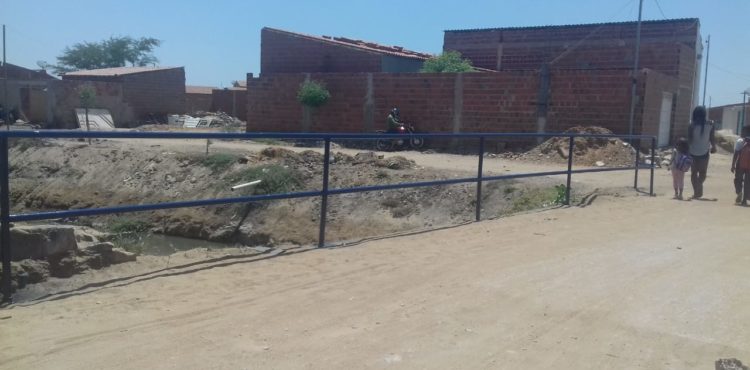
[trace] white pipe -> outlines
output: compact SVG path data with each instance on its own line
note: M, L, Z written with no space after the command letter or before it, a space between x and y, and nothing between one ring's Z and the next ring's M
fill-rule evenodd
M256 185L262 182L260 181L262 180L257 180L250 182L236 185L231 187L231 190L234 191L234 190L250 186Z

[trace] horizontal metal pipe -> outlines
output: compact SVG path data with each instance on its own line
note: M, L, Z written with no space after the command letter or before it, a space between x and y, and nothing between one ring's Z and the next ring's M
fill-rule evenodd
M288 193L202 200L123 206L57 211L10 215L10 222L19 222L66 218L121 213L138 212L177 208L205 206L225 204L310 197L322 195L322 191L308 191L306 192ZM463 178L432 181L369 186L337 189L331 189L327 192L332 195L388 190L469 183L473 183L479 181L477 177ZM482 182L523 178L563 175L567 174L567 171L547 171L549 172L527 173L492 176L486 176L482 177ZM635 167L624 167L620 168L601 168L574 170L573 173L580 173L603 172L633 170Z
M273 200L300 198L318 196L322 194L320 191L307 191L305 192L250 196L188 201L159 203L153 204L135 205L84 209L61 211L57 211L10 215L10 222L32 221L97 215L123 213L149 211L166 209L203 206Z
M245 133L209 132L205 133L195 132L146 132L124 131L91 131L65 130L19 130L15 131L0 131L0 137L19 138L121 138L144 139L161 139L165 138L180 139L234 139L238 140L249 139L310 139L323 140L327 138L334 139L385 139L408 136L403 134L338 133L291 133L271 132ZM481 133L473 132L456 134L448 133L418 133L408 134L412 136L430 138L476 138L480 137L509 138L527 137L532 138L571 137L604 138L649 139L654 137L645 135L587 134L561 133Z

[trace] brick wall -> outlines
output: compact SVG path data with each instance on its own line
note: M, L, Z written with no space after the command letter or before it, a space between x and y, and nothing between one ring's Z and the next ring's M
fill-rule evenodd
M669 136L672 142L676 138L685 135L681 132L683 126L679 119L675 116L677 99L679 98L678 93L678 80L672 77L654 71L646 70L641 77L639 87L639 91L643 92L641 97L643 122L651 123L643 126L643 134L658 136L662 106L665 94L672 94L671 118L669 123L670 127Z
M225 89L214 89L212 93L211 110L216 111L221 111L229 114L244 121L247 121L247 90L243 88L227 88Z
M623 23L517 28L458 31L446 31L444 37L444 50L457 50L473 61L476 66L496 70L529 69L539 69L543 63L553 63L553 68L586 68L590 69L631 68L634 61L634 51L636 28L635 22ZM648 68L670 75L675 75L678 71L679 44L695 49L698 39L698 19L679 20L647 22L643 23L641 33L641 47L640 64L641 68Z
M533 71L511 71L496 73L437 74L283 74L248 78L248 131L283 132L368 132L385 128L385 118L392 107L400 107L403 120L415 123L420 130L432 132L537 132L538 107L540 75ZM631 80L629 71L615 70L552 70L550 80L550 92L546 128L546 132L559 132L576 125L596 125L608 128L617 133L628 133ZM646 94L659 94L663 91L676 91L676 80L655 72L644 72L638 76L639 84L638 94L642 97L638 104L636 122L642 122L650 133L658 123L658 116L641 116ZM324 106L307 112L296 99L297 88L307 78L323 82L332 94L331 100ZM647 86L646 76L656 75L651 81L654 86ZM636 134L642 125L636 124Z
M289 33L264 28L261 32L261 74L282 73L301 73L306 72L315 73L338 72L380 72L382 68L381 63L381 54L309 40Z
M128 75L122 76L124 98L127 103L133 107L136 119L145 121L151 113L157 117L163 117L169 114L177 114L184 113L185 105L185 77L184 68L176 68Z
M554 132L560 132L577 125L589 126L593 125L605 127L617 133L628 133L629 129L630 102L632 85L629 71L619 70L590 71L582 70L553 70L551 74L551 92L548 125L548 130Z
M185 108L184 113L191 114L198 111L210 111L212 108L213 98L213 94L197 93L185 93Z
M80 92L83 87L89 87L94 89L96 93L94 108L109 109L116 126L123 127L125 123L131 122L135 120L134 109L126 102L122 83L117 82L97 81L57 80L48 82L48 92L47 97L50 110L49 115L52 123L50 128L78 128L74 109L80 108Z
M134 121L144 121L151 115L165 120L166 115L184 113L186 108L185 91L185 77L184 68L175 68L112 76L65 75L63 81L75 81L110 82L122 84L123 101L131 107L133 112L133 121L120 122L130 124Z

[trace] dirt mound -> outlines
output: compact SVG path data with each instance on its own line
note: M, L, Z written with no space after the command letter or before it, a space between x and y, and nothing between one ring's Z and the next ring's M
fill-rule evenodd
M606 166L631 166L635 158L632 149L628 144L617 138L593 138L575 137L574 142L573 151L575 164L587 166L596 166L598 161ZM548 140L529 151L527 155L544 156L562 161L566 161L569 155L569 139L566 137L556 137ZM611 135L613 132L605 128L594 126L577 126L564 131L568 133L598 135Z

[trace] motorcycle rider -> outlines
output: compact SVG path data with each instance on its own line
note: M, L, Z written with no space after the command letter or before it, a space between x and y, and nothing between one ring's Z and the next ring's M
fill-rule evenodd
M387 133L398 133L404 124L400 119L400 113L398 108L394 107L388 115L386 120L387 124Z

